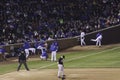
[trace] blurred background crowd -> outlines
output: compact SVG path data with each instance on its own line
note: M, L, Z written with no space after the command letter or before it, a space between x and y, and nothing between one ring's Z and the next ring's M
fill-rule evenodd
M0 3L0 45L12 44L16 43L20 43L22 42L26 39L32 42L36 39L41 39L48 40L52 39L65 38L72 37L80 35L80 30L84 30L87 33L114 25L120 24L120 1L118 0L1 0Z

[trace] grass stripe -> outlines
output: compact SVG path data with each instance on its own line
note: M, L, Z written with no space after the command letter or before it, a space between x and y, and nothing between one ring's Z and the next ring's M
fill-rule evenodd
M83 56L75 57L67 60L64 62L69 62L75 60L85 58L91 56L92 56L103 53L115 50L120 48L120 47L116 47L114 48L105 50L95 53L90 54ZM51 63L51 64L40 67L39 69L42 69L50 67L57 64L58 63Z
M87 55L79 57L75 57L64 62L68 62L74 60L80 59L91 56L99 54L106 52L112 51L120 48L120 47L117 47L110 49L99 52Z

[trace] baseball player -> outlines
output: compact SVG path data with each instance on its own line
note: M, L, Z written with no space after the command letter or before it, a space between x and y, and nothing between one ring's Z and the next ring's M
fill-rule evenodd
M34 47L30 47L29 50L30 51L34 54L36 53L36 49Z
M43 60L47 60L48 56L47 53L46 49L47 50L45 47L43 50L42 48L42 53L40 57L42 61Z
M25 41L23 45L24 50L26 54L26 58L28 58L29 54L29 50L30 46L29 42Z
M43 48L43 43L39 43L38 47L36 48L42 50Z
M45 42L41 41L38 45L37 49L40 49L42 51L43 48L45 48L45 44L44 46Z
M56 61L56 54L58 50L58 43L56 41L52 43L50 47L51 55L51 61Z
M64 79L65 78L64 71L64 66L63 61L65 58L64 54L63 56L59 56L61 57L59 58L57 64L58 62L58 76L57 74L58 78L60 78Z
M37 54L39 54L39 48L38 50L39 43L37 39L36 38L34 45L36 53Z
M41 41L38 46L37 49L38 51L39 49L41 55L42 51L42 50L46 48L47 50L47 42L43 41Z
M80 35L80 39L81 45L82 46L86 45L85 40L84 42L85 38L85 31L84 33L81 29L80 33L81 31Z
M103 38L101 33L99 33L96 35L96 39L92 39L90 40L96 42L96 46L97 46L101 47L101 43L102 39Z

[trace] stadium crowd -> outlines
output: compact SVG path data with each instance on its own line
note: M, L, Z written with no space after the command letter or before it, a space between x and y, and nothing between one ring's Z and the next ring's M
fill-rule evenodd
M81 29L85 31L86 33L100 29L105 28L110 26L119 24L120 22L120 4L119 0L4 0L0 1L0 43L1 45L5 44L9 44L20 43L24 41L24 39L28 39L29 41L33 41L36 39L44 38L46 40L50 39L63 38L72 37L80 35L80 31Z

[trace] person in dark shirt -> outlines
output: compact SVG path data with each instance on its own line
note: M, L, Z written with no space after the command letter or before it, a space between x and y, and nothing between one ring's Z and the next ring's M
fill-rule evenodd
M63 56L61 56L58 60L58 78L62 78L63 79L65 75L64 74L64 66L63 61L65 58L64 54Z
M18 71L19 71L22 64L24 64L25 67L28 72L29 70L29 69L26 62L26 56L24 52L25 51L21 51L21 52L18 59L19 64L17 70Z

